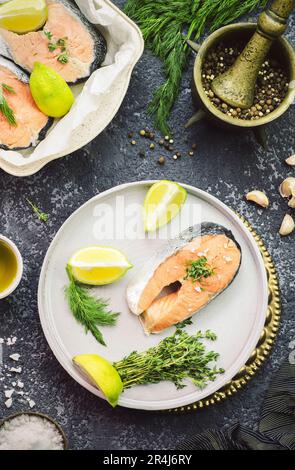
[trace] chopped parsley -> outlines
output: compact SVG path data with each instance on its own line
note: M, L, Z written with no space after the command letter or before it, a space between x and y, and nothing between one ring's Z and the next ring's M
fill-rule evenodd
M205 278L207 278L214 274L214 271L212 267L208 265L208 261L206 257L204 256L198 259L198 260L190 262L186 273L185 280L191 278L194 282L199 281Z

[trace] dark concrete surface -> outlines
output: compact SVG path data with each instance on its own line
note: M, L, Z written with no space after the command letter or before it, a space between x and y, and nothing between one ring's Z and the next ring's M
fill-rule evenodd
M211 427L220 427L237 421L255 428L264 394L270 379L288 353L288 343L295 338L294 308L295 304L295 262L294 235L283 239L277 233L288 204L278 195L277 187L286 176L294 174L294 170L284 164L284 159L295 152L294 120L295 116L294 105L282 119L268 126L269 142L267 151L258 146L250 133L232 134L213 128L203 122L185 132L182 125L193 112L189 87L193 58L184 76L181 94L174 109L171 120L178 149L185 155L176 162L171 157L163 167L156 163L159 151L149 151L144 159L138 156L139 146L133 147L128 143L127 132L152 124L145 111L154 89L162 80L161 63L147 50L134 70L127 95L116 117L104 132L84 148L65 158L52 162L34 176L19 179L0 171L0 232L12 238L18 245L24 257L24 276L20 286L12 296L0 302L0 338L17 336L16 345L3 347L4 364L14 365L7 357L14 352L22 354L19 363L23 369L20 375L28 396L36 402L34 409L49 414L63 426L73 449L171 449L188 436ZM39 321L37 305L37 287L41 265L48 246L60 226L73 211L97 193L122 183L150 179L172 179L199 187L214 195L247 218L263 238L276 264L280 279L283 307L281 328L269 359L249 385L233 397L220 404L198 412L175 414L134 411L121 408L113 410L106 403L89 393L71 379L54 357L44 337ZM7 416L13 412L29 409L27 401L19 395L9 410L5 406L4 388L13 378L8 376L0 384L0 417ZM268 210L261 210L245 201L244 194L252 188L265 189L272 202ZM38 221L24 201L28 196L51 215L47 224ZM295 44L295 20L294 15L288 33L289 39ZM198 147L194 157L187 156L188 147L196 141ZM0 375L8 372L3 368Z

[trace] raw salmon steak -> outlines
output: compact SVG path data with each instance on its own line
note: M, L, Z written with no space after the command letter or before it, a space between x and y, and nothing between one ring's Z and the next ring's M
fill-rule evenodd
M57 72L69 83L75 83L86 80L102 63L106 54L106 42L100 32L89 22L75 5L70 0L47 0L48 8L48 19L43 29L38 31L24 34L19 34L0 28L0 54L12 60L28 72L32 72L35 62L40 62L52 68Z
M3 96L14 114L16 123L11 125L2 112L0 112L0 147L9 150L24 149L35 145L46 136L46 132L54 120L50 119L38 109L32 97L28 83L29 79L26 73L10 61L0 56L0 83L1 87L6 85L11 88L13 92L9 92L3 88L2 90Z
M210 222L205 222L188 229L180 234L177 239L170 240L162 251L155 254L137 275L135 279L131 281L127 289L127 299L130 310L135 314L139 316L146 333L158 333L167 328L189 318L204 307L231 284L238 272L241 262L241 248L230 231L224 227ZM197 274L192 268L200 264L205 266L204 276Z

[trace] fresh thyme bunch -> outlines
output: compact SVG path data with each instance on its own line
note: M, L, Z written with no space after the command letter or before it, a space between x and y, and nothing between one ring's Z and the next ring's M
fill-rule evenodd
M242 15L252 11L257 7L265 7L268 0L152 0L127 0L125 6L125 12L137 23L141 30L147 46L162 60L166 80L155 92L148 109L149 113L155 117L155 126L164 134L169 134L168 119L175 101L179 93L182 74L186 65L189 51L185 41L189 38L198 41L206 30L213 31L224 25L231 23Z
M202 389L206 386L209 381L214 381L217 375L223 373L224 369L218 369L211 364L216 361L220 354L213 351L207 352L205 346L200 340L205 339L216 340L216 335L208 330L204 335L200 331L193 335L190 335L178 326L174 334L162 340L155 346L141 353L135 351L120 361L113 364L121 378L125 389L138 385L157 383L161 381L172 381L178 389L185 388L184 379L189 379L198 387Z

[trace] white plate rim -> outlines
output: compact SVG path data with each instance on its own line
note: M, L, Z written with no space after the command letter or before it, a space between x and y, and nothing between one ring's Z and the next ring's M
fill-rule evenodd
M190 185L178 182L183 187L190 193L208 202L231 218L233 223L243 232L251 246L255 255L256 261L260 270L262 285L261 293L262 297L261 305L262 305L260 317L256 316L255 325L253 325L251 337L239 355L240 359L237 363L235 368L231 367L231 372L229 375L226 370L223 375L224 383L214 390L207 393L208 387L203 391L203 395L196 400L196 393L192 393L183 397L167 400L164 405L163 401L143 402L121 396L119 400L119 405L127 408L156 411L157 410L165 410L189 405L216 392L233 378L245 364L251 355L257 344L264 326L267 311L268 299L267 274L260 251L252 235L235 212L217 198L203 190ZM38 304L39 316L42 328L47 341L53 353L60 364L68 373L73 379L89 391L99 397L105 399L100 391L84 379L77 369L70 367L59 344L52 335L49 327L46 321L46 314L43 300L45 293L44 289L46 277L46 269L50 259L51 251L57 243L63 231L73 218L88 205L114 193L136 186L145 186L152 185L160 180L143 180L118 185L102 192L91 198L74 211L65 221L61 226L55 235L49 246L43 262L39 278L38 293Z

